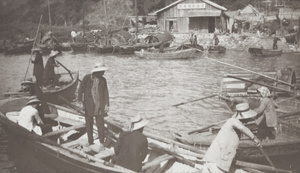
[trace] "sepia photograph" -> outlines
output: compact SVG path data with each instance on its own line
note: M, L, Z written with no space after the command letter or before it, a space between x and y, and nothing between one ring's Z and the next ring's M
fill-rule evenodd
M300 0L0 0L0 173L214 173L300 173Z

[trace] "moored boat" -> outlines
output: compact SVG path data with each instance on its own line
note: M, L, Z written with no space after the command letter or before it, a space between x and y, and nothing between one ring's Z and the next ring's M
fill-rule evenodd
M256 56L268 57L269 56L278 56L282 54L282 49L280 50L267 49L261 48L249 48L248 51L251 55Z
M159 50L154 50L144 51L146 50L136 51L134 52L137 56L141 58L152 59L185 59L193 57L196 50L197 49L191 48L190 49L176 50L172 50L168 51L166 50L165 52L161 53L160 54Z
M297 32L293 33L292 33L285 35L284 36L287 43L291 43L294 44L296 39Z
M64 127L56 131L46 133L40 136L28 131L16 123L18 112L27 103L28 98L24 97L22 98L13 98L0 101L0 123L4 126L9 138L9 150L13 151L14 158L17 164L17 168L25 172L70 172L75 173L83 172L87 173L106 172L134 172L123 167L111 163L110 161L114 155L113 148L119 132L123 131L122 126L108 118L105 119L106 125L106 147L104 151L95 151L95 148L99 147L96 138L93 145L85 145L87 141L85 130L85 118L75 110L53 104L49 104L51 112L57 115L50 121L58 122ZM148 154L143 163L142 172L201 172L203 162L198 159L203 157L203 152L196 148L173 141L145 132L148 142ZM288 172L288 171L264 165L248 163L239 161L233 162L244 169L250 168L261 169L270 172ZM95 135L98 131L94 131Z
M209 46L207 50L208 50L209 53L225 53L226 52L226 48L224 46L216 45L213 45Z

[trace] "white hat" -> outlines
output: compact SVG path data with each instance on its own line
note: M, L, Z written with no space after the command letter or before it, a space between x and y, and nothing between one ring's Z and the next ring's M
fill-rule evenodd
M131 129L132 131L137 130L144 127L145 126L149 123L149 121L144 119L143 119L141 115L138 115L136 116L131 119L132 129Z
M236 107L236 112L232 117L239 119L244 119L253 118L258 114L255 111L251 110L248 103L239 103L241 104L237 104Z
M41 103L41 101L39 99L35 98L34 99L30 99L27 103L26 105L37 104Z
M49 56L50 57L52 57L58 55L60 53L57 51L51 50L51 52Z
M102 63L104 62L98 62L100 63L96 63L94 69L91 70L91 73L103 71L105 71L109 68L107 67Z

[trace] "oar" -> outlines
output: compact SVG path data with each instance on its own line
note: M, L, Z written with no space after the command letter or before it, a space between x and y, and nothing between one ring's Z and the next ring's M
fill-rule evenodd
M193 100L187 102L183 102L172 106L176 107L180 105L181 105L193 102L197 101L202 100L216 96L217 96L217 94L213 94L213 95L208 96Z
M194 133L200 132L207 129L211 128L211 127L219 125L226 122L227 120L228 119L221 121L217 123L212 124L208 126L204 127L200 129L195 130L188 132L188 135L190 135Z
M268 87L276 90L290 93L294 94L294 92L292 91L283 89L269 85L261 83L251 80L246 79L231 75L226 75L226 77L234 78L239 80L252 83Z
M67 99L60 95L58 95L58 99L62 101L69 106L75 110L82 115L85 116L85 114L82 109L71 103L67 100Z
M73 76L70 70L63 65L63 64L56 60L56 62L60 64L70 75L73 81Z
M270 159L268 155L267 155L263 149L262 145L258 146L258 148L259 148L261 152L267 160L271 166L275 167L273 163Z

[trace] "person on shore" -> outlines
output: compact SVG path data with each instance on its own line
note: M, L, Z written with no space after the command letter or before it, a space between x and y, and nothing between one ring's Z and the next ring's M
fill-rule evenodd
M42 86L42 79L44 68L42 53L40 48L34 48L36 49L32 49L33 53L37 53L36 54L34 59L31 59L31 61L34 65L33 68L33 76L37 77L36 78L36 83L38 86Z
M74 43L76 43L76 41L77 33L75 31L71 31L71 36L73 44Z
M216 33L214 33L213 41L213 45L218 45L219 43L219 39Z
M270 92L268 88L263 86L256 90L260 93L262 97L260 100L260 106L256 109L253 111L257 112L257 116L256 123L258 126L257 137L261 140L265 139L267 141L270 139L275 139L276 137L277 127L278 123L277 114L275 110L275 108L279 106L276 104L271 96Z
M191 34L190 41L191 45L195 46L196 44L197 46L197 36L193 31Z
M139 115L131 119L131 126L130 131L125 131L121 133L119 137L115 146L114 145L115 156L112 160L112 162L116 164L137 172L142 171L142 163L146 156L147 156L148 150L148 141L145 135L143 135L143 131L144 127L148 124L148 121L144 119Z
M109 94L106 80L103 76L105 72L108 68L101 62L96 64L94 69L91 70L91 74L85 75L79 87L78 94L78 101L80 105L82 105L85 110L86 129L88 137L88 142L90 146L94 143L93 134L93 125L94 117L96 117L96 125L98 129L98 134L100 145L99 151L104 149L105 132L104 125L104 117L106 117L109 110Z
M250 129L245 126L244 124L252 120L257 115L256 112L250 109L248 103L242 103L237 105L236 106L236 113L233 114L232 118L229 118L226 122L222 127L217 135L206 152L203 161L207 162L205 163L203 168L202 173L220 173L229 172L230 169L235 169L231 165L236 153L242 133L252 139L257 146L260 146L260 140L252 133Z
M56 63L55 59L59 53L60 52L56 51L52 50L49 56L49 58L46 64L43 75L43 86L47 87L48 86L54 87L58 87L59 84L58 77L55 73L54 68L59 66L60 65Z

